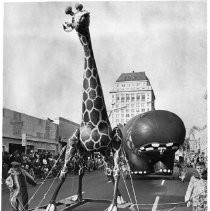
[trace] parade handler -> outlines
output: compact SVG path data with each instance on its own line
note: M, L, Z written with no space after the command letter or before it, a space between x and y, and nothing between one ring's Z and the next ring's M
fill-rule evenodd
M30 174L20 167L22 165L21 164L15 161L10 164L12 164L12 168L8 171L9 176L7 178L5 182L8 187L10 191L10 201L12 208L13 211L21 211L28 210L28 198L27 183L32 184L30 185L36 186L37 183L36 182Z
M204 162L198 162L196 165L196 170L195 174L191 177L186 193L185 198L185 202L187 202L187 206L188 208L191 204L192 206L192 210L195 211L207 211L207 171Z

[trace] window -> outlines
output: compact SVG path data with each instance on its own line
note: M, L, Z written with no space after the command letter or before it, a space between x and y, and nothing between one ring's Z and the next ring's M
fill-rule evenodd
M121 102L124 102L125 101L125 97L123 93L121 96Z
M135 99L134 94L131 94L131 101L133 102Z
M145 94L142 94L141 97L142 101L145 101Z
M139 102L140 98L140 94L137 94L136 97L136 98Z
M136 112L140 112L140 109L138 108L137 107Z
M131 114L131 117L134 117L134 114Z
M126 94L126 101L130 101L130 95L128 94Z
M126 113L127 113L131 110L128 109L126 109Z
M141 107L144 107L145 105L145 103L143 103L142 102Z
M124 114L121 114L121 117L124 117Z
M119 94L116 94L116 101L119 101Z
M134 113L134 109L131 109L131 112Z
M126 114L126 117L129 117L129 114Z
M143 107L142 112L145 112L145 109Z
M138 103L137 102L136 107L140 107L140 103Z

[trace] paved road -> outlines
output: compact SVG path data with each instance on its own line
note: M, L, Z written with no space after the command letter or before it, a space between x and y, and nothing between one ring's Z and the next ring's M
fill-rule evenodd
M132 180L134 186L137 203L140 211L146 211L150 210L155 211L188 211L192 209L185 207L187 206L183 203L184 201L184 197L188 182L192 172L190 168L187 181L183 183L176 179L177 175L176 172L173 177L162 177L152 176L144 177L134 176L133 180L127 179L126 182L128 190L127 192L123 179L121 179L119 186L123 196L126 201L130 201L130 197L133 203L136 203L132 187ZM83 184L84 198L105 199L112 200L113 190L112 183L108 183L102 171L94 171L86 174L83 180ZM30 202L30 208L35 207L40 203L40 205L48 204L53 192L52 190L46 193L47 189L49 188L53 181L53 179L49 180L40 187L40 184L36 187L29 186L29 198L38 190L37 194L34 197ZM77 190L77 176L68 176L65 182L60 191L57 199L60 200L75 194ZM87 203L83 205L74 209L76 211L94 211L105 210L109 204L105 203ZM6 188L2 188L2 211L7 211L11 210L9 203L9 192ZM56 179L54 184L51 189L54 189L58 181ZM128 210L128 208L124 209L118 209L121 210Z

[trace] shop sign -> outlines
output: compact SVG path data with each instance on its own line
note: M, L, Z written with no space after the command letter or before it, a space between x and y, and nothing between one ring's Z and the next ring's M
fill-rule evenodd
M26 134L24 132L22 135L22 146L26 146L27 144Z

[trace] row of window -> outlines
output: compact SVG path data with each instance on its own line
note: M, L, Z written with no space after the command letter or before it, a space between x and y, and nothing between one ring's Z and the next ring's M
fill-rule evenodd
M145 81L147 82L139 82L125 83L116 83L116 87L129 87L134 86L132 87L145 86L150 86L150 85L149 81Z
M131 116L132 117L135 113L136 111L136 113L145 112L151 110L148 108L146 109L144 108L140 109L131 109L131 111L130 109L131 113L130 115L129 110L127 110L126 109L126 113L122 112L121 114L117 113L115 114L114 112L112 115L113 120L114 118L125 117L130 117Z
M117 102L116 106L114 103L112 106L113 109L118 108L120 108L117 110L125 110L125 108L130 108L143 107L147 107L145 106L150 107L151 102L146 102L148 103L140 103L132 104L134 103L130 104L129 103L125 104L118 104ZM121 108L123 109L120 109Z
M129 101L133 101L137 100L138 101L140 100L145 101L146 95L145 93L141 94L139 93L135 94L134 93L130 94L118 94L114 95L114 93L112 96L113 100L116 99L116 101L120 101L121 99L121 102ZM151 93L147 93L147 98L150 98L151 97Z

